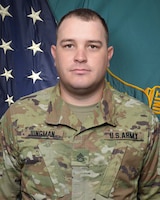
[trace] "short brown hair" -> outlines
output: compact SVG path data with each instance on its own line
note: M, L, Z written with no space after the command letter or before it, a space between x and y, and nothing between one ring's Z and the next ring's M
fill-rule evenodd
M106 36L106 41L108 45L109 36L109 32L107 24L103 18L96 12L93 10L86 8L79 8L74 10L73 10L69 12L63 16L58 24L57 29L58 30L62 22L67 18L74 16L79 18L85 21L95 20L96 19L100 20L100 21L102 24L105 30Z

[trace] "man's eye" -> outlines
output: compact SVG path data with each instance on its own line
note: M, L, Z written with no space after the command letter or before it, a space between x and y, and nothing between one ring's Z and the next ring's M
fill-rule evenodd
M98 49L98 46L96 45L89 45L89 48L94 49Z
M65 43L64 48L72 48L73 46L73 44L66 44Z

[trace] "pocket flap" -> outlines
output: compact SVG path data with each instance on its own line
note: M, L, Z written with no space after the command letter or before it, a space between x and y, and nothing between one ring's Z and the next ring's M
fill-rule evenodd
M119 170L124 156L126 151L126 148L128 147L123 148L119 148L117 144L117 146L116 149L113 150L110 161L105 171L104 176L102 181L97 195L99 196L100 195L106 197L111 197L111 193L113 189L113 185ZM100 196L99 198L96 199L100 199Z

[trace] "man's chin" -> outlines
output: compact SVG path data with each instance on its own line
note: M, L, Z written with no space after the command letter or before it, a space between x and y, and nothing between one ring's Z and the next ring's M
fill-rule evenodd
M72 88L72 92L76 94L83 95L85 95L89 93L93 90L93 86L85 85L74 85Z

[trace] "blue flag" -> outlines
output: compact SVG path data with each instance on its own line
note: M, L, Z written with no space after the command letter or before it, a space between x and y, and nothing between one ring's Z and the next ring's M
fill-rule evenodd
M55 31L56 27L56 23L54 18L46 1L42 0L25 0L27 1L19 0L0 0L0 117L2 116L8 107L18 99L23 96L53 85L57 84L57 74L53 59L50 52L51 45L55 43L56 39L56 35Z

